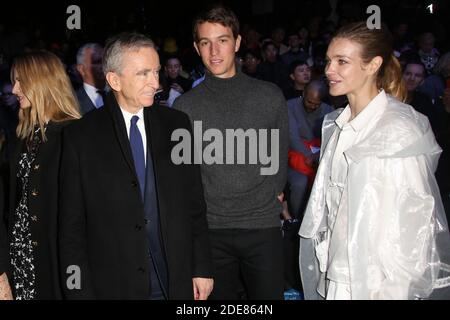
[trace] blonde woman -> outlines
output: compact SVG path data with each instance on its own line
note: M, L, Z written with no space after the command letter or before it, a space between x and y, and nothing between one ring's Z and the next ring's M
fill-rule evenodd
M306 298L318 298L317 294L327 299L425 299L446 293L444 288L450 286L449 263L450 237L443 207L434 175L441 150L436 141L427 118L405 103L405 94L399 62L393 55L391 35L384 29L369 30L364 22L343 26L328 46L326 72L332 96L346 95L350 104L345 107L327 115L322 126L323 137L320 163L311 195L300 230L300 259L302 280Z
M47 51L35 51L17 57L12 65L11 74L13 90L20 104L19 123L16 132L19 140L15 151L12 155L10 165L10 206L7 220L11 274L10 281L15 299L23 300L42 299L61 299L61 288L58 280L57 239L58 177L60 162L62 128L72 120L80 118L79 107L69 80L63 65L57 56Z

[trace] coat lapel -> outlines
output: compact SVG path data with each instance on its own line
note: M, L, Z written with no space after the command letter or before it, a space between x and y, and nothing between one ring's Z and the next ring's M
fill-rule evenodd
M136 176L132 154L125 123L118 104L112 92L107 94L106 100L105 107L108 111L112 119L113 124L116 137L118 141L124 158L129 168L135 177Z
M82 87L78 89L77 94L78 100L79 98L80 106L81 110L83 115L87 113L92 110L96 109L95 105L92 102L87 94L85 90L82 85Z
M161 229L161 234L165 251L167 252L166 244L167 218L166 214L164 214L167 210L164 199L163 185L161 176L164 169L165 165L162 161L163 159L157 150L165 150L161 148L161 144L165 143L166 137L163 132L164 128L161 119L159 119L157 109L158 107L153 106L144 108L144 116L146 129L147 143L147 154L150 155L153 161L153 169L155 181L156 193L159 214ZM150 157L146 156L148 160ZM147 167L149 164L147 161Z

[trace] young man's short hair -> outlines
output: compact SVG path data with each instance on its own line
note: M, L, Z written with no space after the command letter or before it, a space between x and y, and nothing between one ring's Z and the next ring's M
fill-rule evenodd
M206 22L220 24L231 29L233 34L234 38L237 39L239 32L239 22L237 17L233 11L223 6L216 6L201 13L194 19L193 26L193 38L195 42L199 42L197 31L198 33L198 26Z
M294 74L295 71L298 66L300 66L305 65L309 67L309 66L306 60L296 60L292 62L289 67L289 74Z

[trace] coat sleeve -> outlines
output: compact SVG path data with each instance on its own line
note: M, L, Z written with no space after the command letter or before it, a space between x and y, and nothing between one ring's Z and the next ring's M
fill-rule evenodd
M288 112L289 134L289 148L294 150L306 156L311 156L311 152L304 144L301 137L300 130L302 125L306 125L302 119L298 119L295 114L293 110L295 106L290 101L288 104Z
M86 229L87 220L85 206L81 177L80 162L79 155L76 150L74 142L66 129L63 135L63 147L61 168L60 175L60 205L59 228L59 236L61 267L61 277L64 294L67 299L95 299L89 267L87 241L88 237Z
M212 262L211 253L208 230L208 225L206 215L206 205L201 177L200 166L197 164L191 164L186 166L188 170L191 184L189 208L190 219L192 231L193 251L193 273L192 277L212 278ZM184 125L189 131L192 137L193 136L192 129L188 116L186 114L184 122ZM194 155L194 144L191 145L193 149L191 154Z
M385 194L382 200L387 200L384 207L389 213L383 227L385 231L379 245L378 253L381 264L381 284L377 299L404 299L427 298L435 286L440 270L441 263L436 244L437 234L440 233L447 239L446 244L449 238L448 227L444 226L438 226L438 218L444 214L442 204L433 173L429 169L425 156L421 156L398 159L392 159L389 165L390 171L391 188L384 186ZM367 273L377 279L377 269Z
M0 275L8 270L8 257L6 229L4 216L6 212L5 203L5 198L6 198L3 185L3 180L1 175L0 178Z

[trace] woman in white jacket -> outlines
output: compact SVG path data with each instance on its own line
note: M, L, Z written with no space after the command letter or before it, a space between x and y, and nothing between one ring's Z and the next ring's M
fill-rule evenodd
M341 28L328 47L326 72L332 96L347 95L349 106L327 115L323 124L321 159L316 178L300 230L300 269L306 298L347 299L413 299L439 297L449 293L446 289L450 285L450 235L434 174L441 150L436 142L427 118L404 103L405 91L402 82L400 65L393 55L392 38L385 29L368 29L365 23L355 23Z

